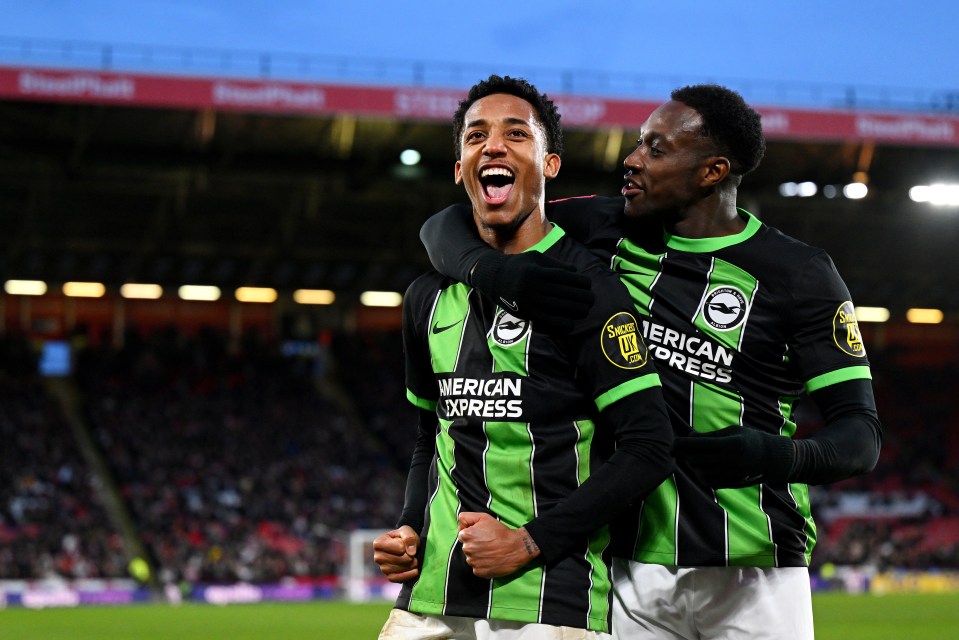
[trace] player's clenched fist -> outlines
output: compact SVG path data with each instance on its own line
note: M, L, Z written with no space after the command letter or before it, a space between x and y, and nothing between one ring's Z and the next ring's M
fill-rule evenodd
M416 557L419 541L419 535L410 527L405 525L399 528L385 533L374 539L373 546L373 559L390 582L399 583L405 582L419 575L419 569Z
M483 578L496 578L514 573L540 554L540 550L524 527L511 529L487 513L463 512L458 515L458 535L467 563L473 570L474 575Z

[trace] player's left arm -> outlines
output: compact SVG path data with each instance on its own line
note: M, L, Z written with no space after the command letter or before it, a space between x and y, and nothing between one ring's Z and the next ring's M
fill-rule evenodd
M874 468L878 460L882 441L882 430L875 404L871 382L866 379L854 379L827 386L811 392L810 396L819 408L825 418L825 427L815 434L795 440L795 459L789 475L789 481L811 484L823 484L835 482L869 472Z
M579 547L590 533L607 524L623 509L642 500L669 476L675 466L670 452L673 435L657 374L643 376L610 391L610 396L598 399L597 404L611 403L602 407L597 428L613 427L616 444L615 452L592 473L588 479L562 502L526 524L525 528L541 552L547 564L560 560L575 548Z
M660 385L656 384L634 392L627 385L617 390L627 394L603 409L600 421L615 426L616 451L563 501L519 528L513 529L484 513L460 513L460 539L468 563L478 577L491 578L509 575L537 558L548 565L563 558L575 548L582 548L589 534L610 522L617 513L640 500L661 483L674 470L670 449L672 434Z
M799 369L804 375L805 390L823 414L825 426L815 434L794 440L795 455L787 480L815 484L831 483L871 471L878 461L882 438L882 430L875 402L868 359L849 291L829 256L820 251L797 272L794 308L804 310L797 313L790 348L794 351Z

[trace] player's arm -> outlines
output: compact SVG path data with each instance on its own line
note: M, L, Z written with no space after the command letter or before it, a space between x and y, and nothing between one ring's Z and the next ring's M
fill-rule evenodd
M417 576L420 571L417 556L419 544L418 532L422 530L428 494L428 473L435 451L435 433L436 417L435 412L419 409L417 439L414 448L407 480L403 510L395 529L378 536L373 542L374 560L387 578L392 582L405 582Z
M603 409L600 420L615 427L616 449L612 456L590 475L588 479L562 503L526 524L525 528L539 548L547 564L560 559L582 543L587 535L610 522L616 514L629 505L643 499L673 471L673 459L670 453L672 433L660 385L656 385L627 395Z
M424 523L428 489L428 474L435 452L435 445L437 422L435 410L418 409L418 422L417 437L412 456L408 475L403 509L397 527L408 526L417 532L421 530Z
M419 570L417 555L419 548L419 534L424 523L428 489L428 472L434 456L437 419L435 412L436 384L429 358L428 345L421 326L424 309L424 292L432 290L429 279L424 276L410 286L404 299L403 318L403 330L407 391L407 397L417 409L418 420L417 433L408 476L402 513L395 529L374 539L374 560L391 582L404 582L418 576Z
M603 409L600 422L615 425L617 449L591 476L562 502L519 528L513 530L486 513L463 513L459 515L460 539L468 563L478 577L493 578L511 574L537 558L548 565L562 559L575 549L582 549L589 533L607 524L622 510L643 498L666 478L673 470L673 459L670 453L672 435L659 384L629 394Z
M823 484L835 482L872 471L878 461L882 438L882 430L875 404L871 382L867 379L852 379L820 388L810 392L810 396L824 416L826 426L808 437L795 440L795 459L789 474L789 481L811 484Z
M458 204L449 207L429 218L421 228L420 237L435 268L444 275L469 284L494 300L499 300L515 315L533 321L540 330L557 333L567 333L572 329L574 320L584 318L593 302L589 279L579 273L571 266L538 252L525 252L513 255L507 255L495 250L479 238L470 205Z
M435 269L441 273L460 282L471 284L472 270L479 259L490 253L499 253L487 244L479 237L472 214L472 207L468 204L454 204L433 215L425 221L420 230L420 238Z
M796 349L801 366L811 371L828 371L811 377L804 382L805 389L824 417L825 426L810 436L795 440L795 458L789 474L789 481L817 484L831 483L872 471L878 461L882 438L882 430L876 406L869 367L849 291L832 261L825 252L819 252L798 275L797 289L804 298L796 302L811 301L811 320L798 316L795 332ZM835 324L841 314L837 300L853 314L845 319L855 326ZM825 307L816 294L832 298ZM824 316L833 321L823 323Z

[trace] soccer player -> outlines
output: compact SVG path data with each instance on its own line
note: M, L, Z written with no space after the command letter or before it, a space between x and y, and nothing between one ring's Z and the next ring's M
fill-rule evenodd
M546 214L603 257L631 291L651 355L657 362L676 439L677 470L642 504L624 529L614 529L614 638L754 638L807 639L814 637L808 564L816 538L807 485L833 482L872 470L878 458L881 436L866 354L848 290L827 254L771 228L737 205L737 186L764 156L765 142L758 114L735 92L714 84L680 88L645 121L636 148L626 158L622 198L585 197L552 203ZM533 280L551 265L529 270L520 257L491 253L473 238L461 206L454 206L429 220L420 233L438 270L513 303L519 317L543 312L516 293L551 285ZM813 435L795 440L792 408L805 390L825 415L825 427Z
M473 288L432 272L410 285L403 304L408 397L420 410L419 428L399 527L374 541L374 559L390 580L404 585L380 638L596 638L606 636L610 606L610 576L604 556L610 538L606 524L616 509L654 489L672 471L671 432L659 378L647 356L629 292L606 266L544 217L545 182L559 173L562 136L556 106L525 80L492 76L472 87L454 117L456 151L455 182L464 185L471 202L471 225L489 246L504 253L537 252L574 264L598 300L568 335L551 336Z

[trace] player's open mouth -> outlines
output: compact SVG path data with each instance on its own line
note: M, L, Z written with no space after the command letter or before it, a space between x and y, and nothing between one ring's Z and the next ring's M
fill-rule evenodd
M501 204L505 202L512 190L515 179L514 173L509 168L498 166L483 168L480 172L479 177L485 199L489 204L496 205Z

